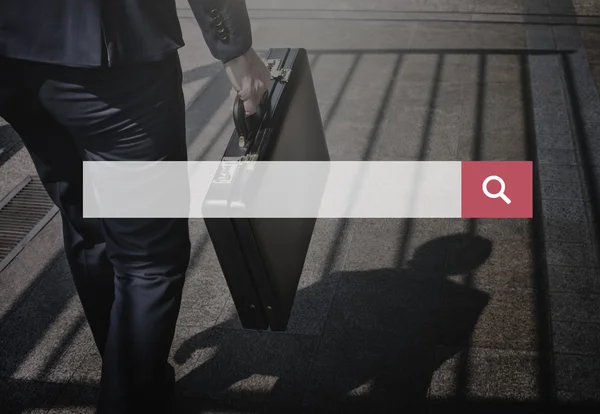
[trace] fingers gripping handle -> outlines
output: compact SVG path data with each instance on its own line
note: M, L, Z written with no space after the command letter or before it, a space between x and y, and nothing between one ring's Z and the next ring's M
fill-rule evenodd
M267 111L268 99L269 92L266 90L262 98L257 112L246 118L244 105L239 95L236 95L233 107L233 117L234 123L239 139L239 144L240 148L246 147L249 142L252 134L256 133L262 119Z
M239 144L241 148L245 146L246 137L248 136L248 126L245 117L245 109L242 101L238 94L236 96L233 107L233 117L235 128L239 138Z

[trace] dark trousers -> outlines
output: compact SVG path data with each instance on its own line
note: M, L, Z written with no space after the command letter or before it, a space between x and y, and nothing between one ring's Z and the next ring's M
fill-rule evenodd
M189 261L190 245L187 219L83 219L82 214L82 160L130 161L186 161L185 116L180 62L177 53L161 62L140 64L119 68L71 68L0 58L0 115L9 122L21 137L50 196L60 209L64 232L64 246L81 302L103 362L99 407L101 413L142 413L161 412L165 393L165 370L180 307L184 277Z

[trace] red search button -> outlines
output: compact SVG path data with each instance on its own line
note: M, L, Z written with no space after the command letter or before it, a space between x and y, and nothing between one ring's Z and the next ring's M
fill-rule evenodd
M461 162L461 218L533 218L533 163L529 161L488 162L484 161L481 162Z

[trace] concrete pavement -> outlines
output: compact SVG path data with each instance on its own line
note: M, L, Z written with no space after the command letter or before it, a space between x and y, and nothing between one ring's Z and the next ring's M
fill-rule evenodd
M330 151L334 160L535 160L535 220L319 220L287 333L242 331L203 222L192 220L193 256L171 359L176 369L180 413L267 412L489 412L494 410L528 412L550 403L571 410L578 405L600 403L600 280L598 255L600 103L593 64L597 50L589 40L600 19L591 2L571 0L419 0L336 1L249 0L256 50L265 51L272 47L305 47L309 52ZM56 216L0 275L0 411L42 413L93 412L100 363L73 287L61 247L60 219ZM190 160L218 160L232 131L228 81L208 51L185 0L177 0L187 46L181 51L187 110L187 132ZM25 175L33 173L29 158L7 127L0 125L0 143L8 155L0 155L0 198L9 192Z

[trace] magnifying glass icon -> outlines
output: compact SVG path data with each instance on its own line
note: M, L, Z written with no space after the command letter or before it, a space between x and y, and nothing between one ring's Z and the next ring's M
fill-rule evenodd
M498 176L488 176L483 182L482 187L483 193L488 197L492 199L501 198L506 204L510 204L511 200L505 195L505 191L506 187L504 180ZM489 193L487 186L491 181L497 181L501 186L500 190L496 193Z

